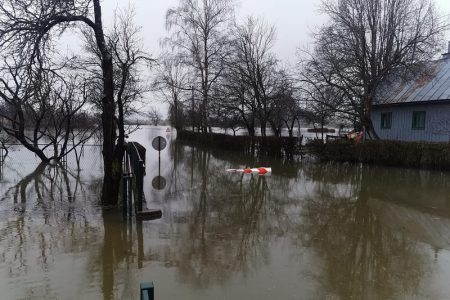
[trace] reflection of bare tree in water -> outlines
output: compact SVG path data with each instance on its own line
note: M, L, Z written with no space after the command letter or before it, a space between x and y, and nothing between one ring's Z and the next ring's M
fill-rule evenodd
M104 210L103 215L104 233L103 244L98 259L102 260L93 265L102 265L102 291L104 299L114 299L118 295L114 295L115 287L120 279L127 278L131 278L132 276L130 268L128 267L134 260L135 254L133 251L133 247L135 243L132 232L132 222L128 223L122 219L122 214L118 211L112 210L110 211ZM115 270L119 269L121 263L125 263L126 268L121 268L122 272L118 275L119 279L115 278ZM143 237L141 232L141 237L138 236L138 239Z
M87 196L81 194L97 185L87 186L81 182L79 173L73 173L59 166L51 166L47 164L40 164L29 174L8 189L1 197L0 201L3 209L15 211L14 217L9 218L0 224L0 241L2 249L7 249L0 258L0 263L8 263L9 278L16 278L20 276L26 276L33 272L29 270L37 267L38 271L47 272L51 269L54 257L58 254L68 251L72 253L86 251L97 239L95 222L90 217L89 207L85 207L85 202L77 203L78 196ZM53 289L50 283L50 278L45 277L39 284L43 294L54 299ZM23 293L36 297L33 286L26 285Z
M16 211L21 214L13 221L8 221L0 230L1 244L5 249L9 249L0 259L0 263L7 263L11 266L9 270L11 278L28 274L28 266L30 259L39 261L40 268L45 272L49 271L53 258L59 253L67 251L71 253L78 252L86 252L82 255L88 259L87 273L93 275L101 273L101 288L104 299L116 299L117 285L118 281L129 282L123 278L132 277L130 268L121 268L123 263L128 266L137 257L136 253L143 250L136 248L136 233L132 234L132 224L123 221L121 212L104 210L101 217L103 222L99 223L97 218L99 213L96 207L96 195L100 194L101 178L85 183L80 180L80 174L71 172L58 166L50 166L46 164L40 164L33 172L23 178L3 195L0 202L11 201ZM43 287L44 295L50 296L54 289L50 285ZM90 200L93 211L89 211L82 200ZM86 280L96 282L96 278L86 278ZM51 226L42 232L42 226ZM134 291L137 287L130 287L129 291ZM103 223L103 235L100 227ZM139 237L142 241L142 229ZM121 273L117 274L117 269L121 269ZM78 199L82 203L76 203ZM33 295L31 289L29 294Z
M178 194L180 190L179 183L180 172L179 167L180 161L183 161L185 158L185 148L182 147L178 145L176 141L169 143L169 153L172 161L170 174L168 190L169 190L169 194L174 195Z
M343 167L335 168L329 165L313 169L310 175L316 182L314 191L305 202L298 240L303 245L314 248L324 262L324 274L319 275L319 280L327 293L335 294L344 299L389 299L401 292L415 292L426 270L425 260L416 245L405 237L401 231L392 232L389 227L383 226L381 218L372 211L368 201L369 197L368 189L369 183L364 176L364 168L348 166L346 171ZM333 170L339 170L339 174Z
M44 218L49 214L51 206L62 205L68 209L62 211L67 213L68 221L73 215L73 205L69 204L74 202L77 193L84 190L85 188L80 179L80 172L74 173L60 166L52 166L44 163L40 163L33 172L22 178L19 182L8 189L2 196L0 201L4 201L8 199L12 198L16 210L23 213L26 211L26 207L30 207L32 203L28 203L29 200L36 199L37 208L41 208Z
M264 263L267 259L268 243L264 243L264 228L268 227L266 213L270 192L265 178L250 176L227 176L217 170L225 169L216 165L217 161L211 159L211 153L193 148L192 155L192 170L190 182L195 186L192 190L193 209L188 217L188 229L177 248L177 257L180 276L186 281L196 285L204 287L214 283L221 283L233 277L238 272L246 273Z

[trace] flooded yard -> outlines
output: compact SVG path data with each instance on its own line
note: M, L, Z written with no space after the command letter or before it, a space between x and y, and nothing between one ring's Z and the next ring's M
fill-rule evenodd
M139 282L154 281L156 299L448 299L450 291L450 174L446 173L356 165L246 158L236 153L202 149L177 143L175 133L166 133L165 128L145 127L130 136L130 141L137 141L147 148L146 176L144 185L147 208L160 208L163 214L161 219L150 221L123 221L121 211L103 211L99 205L102 166L101 149L95 146L86 147L79 172L70 158L66 170L59 167L40 165L34 155L20 147L12 149L3 166L0 179L0 299L139 299ZM273 169L271 176L261 176L226 173L225 168L267 166ZM161 168L158 174L158 153L150 147L152 139L159 135L166 137L169 145L161 153ZM152 181L158 175L164 176L166 185L155 188Z

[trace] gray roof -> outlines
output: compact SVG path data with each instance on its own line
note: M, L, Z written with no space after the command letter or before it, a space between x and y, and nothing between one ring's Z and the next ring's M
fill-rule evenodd
M399 76L392 76L396 79L387 80L378 93L376 99L373 104L378 105L389 104L414 103L436 101L450 100L450 59L446 58L440 60L429 62L419 74L412 79L407 80Z

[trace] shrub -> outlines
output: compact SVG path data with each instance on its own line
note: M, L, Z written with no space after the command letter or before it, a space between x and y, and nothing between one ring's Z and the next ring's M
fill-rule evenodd
M368 141L360 144L356 144L352 141L340 140L330 141L324 144L320 141L314 141L308 144L311 153L316 156L321 160L328 161L353 162L360 162L372 164L403 167L433 169L438 170L450 170L450 144L444 143L414 142L392 141L384 141L380 140Z

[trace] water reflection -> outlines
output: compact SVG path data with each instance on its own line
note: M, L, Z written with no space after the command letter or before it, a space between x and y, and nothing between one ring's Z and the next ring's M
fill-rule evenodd
M430 271L429 259L419 245L410 239L401 227L395 229L385 225L379 211L373 210L371 204L373 195L370 191L372 187L373 175L364 168L347 166L346 170L341 170L339 180L333 175L328 177L330 166L325 166L323 171L319 169L318 173L324 175L306 200L304 207L303 218L298 239L300 243L314 248L323 261L323 266L325 273L320 279L323 289L329 294L338 296L343 299L386 299L397 298L401 295L416 295L422 279L426 273ZM319 175L315 171L314 178Z
M171 171L171 183L168 194L189 198L189 210L183 213L173 209L164 208L163 211L168 212L172 228L179 227L173 231L182 231L178 236L175 247L161 255L168 259L170 264L178 266L180 279L199 287L207 287L214 283L222 283L234 276L236 271L246 273L266 259L268 246L264 239L263 227L269 224L261 218L267 209L270 193L265 177L238 176L223 176L224 165L213 158L210 152L194 148L190 149L187 156L178 165L181 146L174 149L174 165ZM189 176L180 176L179 172L187 168L186 164L191 167L183 174ZM187 193L185 186L189 187Z
M43 216L47 223L48 217L53 213L64 213L65 217L69 220L74 216L74 203L79 193L86 192L86 188L91 193L97 192L95 182L91 182L87 184L81 182L80 174L80 170L73 172L59 165L53 166L41 162L32 172L18 180L17 183L10 185L1 196L0 201L7 202L11 199L14 206L14 210L20 213L25 213L27 208L35 211L39 211Z
M0 185L0 289L4 299L32 298L137 299L139 281L155 281L157 299L378 299L445 298L450 291L447 283L450 277L446 262L450 260L450 227L448 174L348 165L302 163L297 161L261 160L218 151L210 151L177 143L169 139L168 148L161 153L161 175L166 178L166 186L160 190L152 188L151 181L156 174L157 152L147 151L146 197L148 206L162 208L163 216L160 220L148 221L123 220L121 212L101 210L97 205L98 177L84 171L76 172L55 166L36 165L29 173L13 179L10 171ZM259 165L271 166L275 172L269 177L225 173L225 169ZM162 130L150 129L142 132L144 145Z

